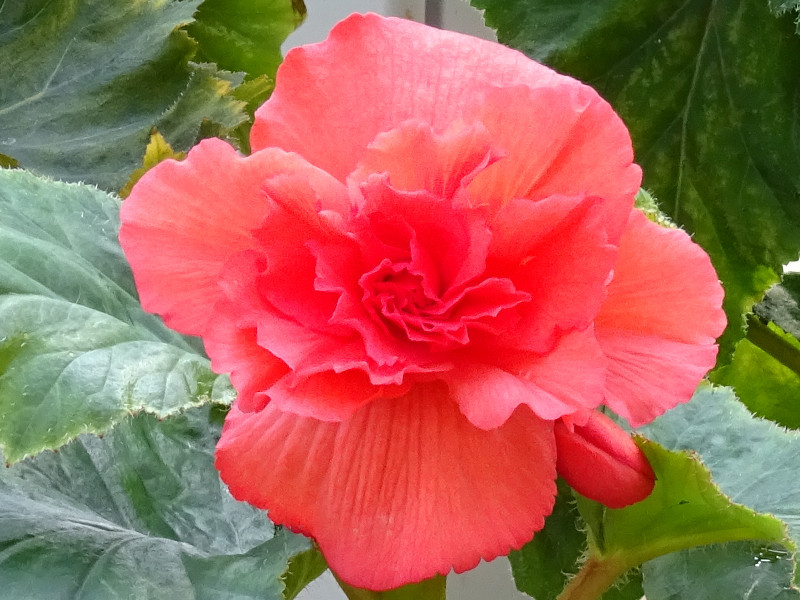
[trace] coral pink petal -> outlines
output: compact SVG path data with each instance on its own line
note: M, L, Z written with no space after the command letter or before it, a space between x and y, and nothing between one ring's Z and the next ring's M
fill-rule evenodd
M327 40L321 43L291 50L279 69L275 89L271 97L257 112L250 145L255 149L274 146L298 152L310 161L343 181L362 159L367 147L379 133L390 130L410 119L419 119L430 124L434 131L442 132L464 116L467 108L494 86L524 85L537 87L572 81L508 48L461 34L434 29L408 20L387 18L370 14L351 16L335 26Z
M557 447L557 472L580 494L611 508L621 508L642 500L651 493L655 483L655 475L646 457L628 434L602 413L594 411L585 425L567 427L560 421L555 423L554 431Z
M213 307L223 294L215 283L220 270L232 255L255 245L250 231L260 224L268 210L268 199L262 187L266 179L280 173L293 172L314 173L321 178L328 177L297 156L273 149L242 158L229 144L217 139L206 139L192 149L183 162L165 161L148 171L133 189L121 208L120 242L131 265L144 309L162 315L169 326L185 334L203 334Z
M448 397L444 385L420 385L401 398L372 401L344 422L330 423L282 412L270 404L258 414L241 412L235 405L228 417L217 450L217 467L235 497L268 510L273 521L314 537L333 570L349 585L381 591L455 570L461 572L525 544L542 525L554 502L555 452L552 428L522 407L500 428L485 432L472 426Z
M408 385L397 385L377 386L372 384L368 375L362 370L350 370L340 373L325 371L303 378L298 378L290 373L278 381L265 392L277 410L325 421L341 421L350 417L365 404L378 397L387 398L398 396L407 391Z
M499 158L501 154L492 148L488 133L482 125L478 124L437 135L428 124L418 121L409 121L388 132L380 134L369 146L363 159L350 179L354 181L363 181L372 173L386 173L393 188L406 191L426 190L440 198L452 198L462 185L466 185L476 173Z
M203 339L206 350L212 361L212 368L218 373L230 373L232 383L237 391L237 402L240 409L248 412L260 409L266 400L262 393L289 372L288 367L273 355L257 345L256 339L257 333L254 327L238 327L237 322L239 311L237 306L222 300L216 307Z
M519 87L491 91L476 117L489 130L491 142L508 155L480 173L468 188L474 203L487 203L495 207L501 206L513 198L543 199L555 194L566 196L575 195L603 197L610 241L616 243L619 239L641 182L641 169L633 163L633 149L628 131L610 106L594 90L570 79L562 85L538 89Z
M673 407L690 399L700 381L715 364L718 346L709 344L703 345L682 343L654 336L611 330L598 330L597 338L608 360L608 372L604 404L623 417L634 427L644 425Z
M503 341L509 346L542 353L551 346L559 329L583 329L589 326L599 310L604 299L606 283L616 258L616 248L608 242L601 198L554 196L539 202L523 199L516 199L507 204L496 216L493 226L494 237L489 252L488 271L510 278L518 290L528 292L532 298L524 307L526 311L516 330Z
M605 379L605 359L590 329L564 335L548 354L518 353L511 357L502 357L505 363L501 366L477 363L460 365L457 369L441 376L447 383L452 396L470 422L477 427L488 430L502 425L519 405L527 405L541 418L550 420L598 406L602 402Z
M595 322L598 340L609 361L608 387L606 404L635 426L645 424L675 405L688 400L699 381L714 366L717 348L714 342L724 329L727 320L721 307L723 291L707 254L681 230L663 228L651 222L639 211L634 210L622 240L613 280L608 288L608 296Z

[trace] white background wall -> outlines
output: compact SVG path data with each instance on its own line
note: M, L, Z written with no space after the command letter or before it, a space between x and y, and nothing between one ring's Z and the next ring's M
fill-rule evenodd
M284 52L294 46L321 41L327 37L328 32L335 23L353 12L374 12L388 16L404 17L424 22L425 0L305 0L308 12L306 21L289 37L284 45ZM489 563L484 563L474 570L460 575L451 574L448 580L448 600L530 600L529 596L519 593L514 586L508 561L504 558ZM494 32L483 24L481 14L464 0L444 0L442 12L443 27L449 29L489 39L495 39ZM298 600L347 600L329 572L311 584L298 596Z

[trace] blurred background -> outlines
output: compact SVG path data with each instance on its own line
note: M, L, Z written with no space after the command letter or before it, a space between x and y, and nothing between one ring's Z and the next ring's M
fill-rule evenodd
M493 31L484 25L481 12L473 8L464 0L336 0L305 0L308 13L305 21L286 41L283 46L284 52L295 46L322 41L335 23L354 12L374 12L387 16L403 17L492 40L496 39ZM508 559L502 558L488 563L483 563L470 572L459 575L451 574L448 580L447 600L530 600L530 597L517 591L512 580ZM311 584L298 596L297 600L347 600L330 574L326 572L323 576Z

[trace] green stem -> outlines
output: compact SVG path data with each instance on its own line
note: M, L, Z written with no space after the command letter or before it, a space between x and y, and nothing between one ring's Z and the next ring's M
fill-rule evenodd
M355 588L337 578L338 583L349 600L446 600L446 578L442 576L436 576L431 579L386 591L377 591Z
M754 315L748 315L747 322L747 339L762 350L770 355L795 373L800 375L800 351L787 341L783 339L777 334L770 330L769 326L758 317Z
M590 557L583 565L576 575L570 581L556 600L599 600L605 591L609 589L619 577L628 570L628 566L610 558L602 558Z

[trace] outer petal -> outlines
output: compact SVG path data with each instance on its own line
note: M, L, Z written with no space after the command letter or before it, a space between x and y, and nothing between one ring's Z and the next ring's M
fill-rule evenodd
M717 348L714 342L724 329L726 321L722 306L723 291L707 254L681 230L663 228L651 222L636 209L631 214L620 248L613 280L608 288L608 296L595 322L598 340L610 363L605 403L635 426L644 424L679 403L687 401L702 377L714 366Z
M360 160L367 146L380 132L387 131L410 119L420 119L430 124L436 132L441 132L463 117L467 105L471 105L491 87L524 84L535 88L561 82L579 83L532 61L520 53L497 44L455 33L434 29L408 20L387 18L370 14L351 16L337 25L325 42L291 50L279 69L275 89L269 101L258 109L250 143L254 149L274 146L300 153L310 161L343 181Z
M579 493L612 508L620 508L642 500L650 494L655 483L655 475L646 457L627 433L602 413L592 411L587 424L568 427L559 420L554 427L558 455L557 464L558 473Z
M244 413L234 407L227 419L217 451L217 466L234 496L268 510L273 521L314 536L334 571L345 581L357 587L385 590L451 570L460 572L475 566L481 558L491 559L527 542L553 507L555 468L554 442L550 426L523 408L516 412L503 427L488 432L475 428L463 417L440 383L417 387L401 398L373 401L343 423L327 423L282 412L269 405L258 414Z
M498 366L490 364L466 364L441 376L448 384L451 394L467 418L477 427L488 430L502 425L520 404L526 405L543 419L554 420L566 415L597 407L602 402L605 379L605 359L590 329L564 335L548 354L519 353L515 358L504 357L505 364Z
M212 309L223 294L216 284L216 279L222 267L232 255L255 245L250 231L260 224L268 210L268 200L263 188L266 179L279 174L302 172L326 196L333 180L298 156L272 149L243 158L229 145L217 139L208 139L195 146L183 162L165 161L146 173L122 205L120 241L133 270L144 309L162 315L169 326L185 334L203 334Z
M479 109L477 119L488 129L492 143L508 155L482 171L468 187L473 203L485 203L497 208L514 198L543 199L556 194L561 196L582 195L604 198L604 210L610 241L617 243L625 225L641 182L641 169L633 163L632 143L626 127L607 102L592 89L570 81L554 87L531 89L523 86L493 90Z

